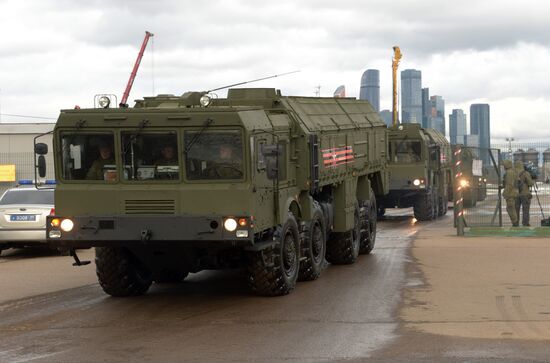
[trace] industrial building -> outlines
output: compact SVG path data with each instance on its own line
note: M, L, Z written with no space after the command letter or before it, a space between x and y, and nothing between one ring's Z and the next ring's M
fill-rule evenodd
M34 154L33 150L34 138L39 135L46 134L36 141L48 144L49 150L52 150L52 135L47 133L53 130L55 123L0 123L0 193L16 184L18 180L25 179L34 179ZM52 151L46 155L47 169L47 179L54 179L53 158Z

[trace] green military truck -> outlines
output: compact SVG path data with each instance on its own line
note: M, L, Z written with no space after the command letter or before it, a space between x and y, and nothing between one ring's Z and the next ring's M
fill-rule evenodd
M133 108L108 108L109 100L105 98L99 103L107 108L62 110L54 130L53 144L57 185L55 192L56 214L47 220L47 238L50 245L69 249L78 264L82 264L74 249L95 247L98 281L106 293L116 297L144 294L153 282L182 281L188 273L202 270L244 267L250 287L256 293L270 296L287 294L294 289L297 280L313 280L319 277L326 260L335 264L352 264L359 254L372 252L376 235L376 198L387 193L387 128L369 103L351 98L284 97L275 89L229 89L226 99L214 99L203 92L189 92L182 96L162 95L138 100ZM38 143L34 150L40 155L48 151Z
M446 214L449 185L451 185L451 151L449 143L442 134L433 129L424 129L418 124L402 124L389 128L389 155L390 189L389 194L382 196L378 199L378 215L383 216L386 208L401 208L414 207L414 217L420 221L431 220Z
M468 208L475 207L478 201L482 201L486 199L487 193L487 169L483 167L482 161L477 154L478 153L477 149L465 147L461 145L456 145L454 149L461 148L460 159L460 175L455 180L458 185L455 185L455 190L460 185L462 189L463 201L464 207ZM452 200L453 195L452 194L448 197Z

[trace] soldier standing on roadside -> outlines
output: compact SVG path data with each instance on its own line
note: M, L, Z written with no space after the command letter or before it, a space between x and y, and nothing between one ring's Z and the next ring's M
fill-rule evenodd
M518 186L519 196L516 202L516 209L519 223L520 212L521 208L523 212L522 225L525 226L530 226L529 222L530 216L530 204L532 197L530 187L534 185L534 183L529 172L525 170L523 162L519 161L515 161L515 168L518 175Z
M506 208L511 221L514 227L518 226L519 222L517 213L516 208L516 201L519 195L518 184L518 177L511 160L504 160L502 164L505 170L504 179L504 187L503 196L506 201Z

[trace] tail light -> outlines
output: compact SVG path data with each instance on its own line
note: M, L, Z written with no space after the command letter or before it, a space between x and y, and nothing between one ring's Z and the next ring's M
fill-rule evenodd
M51 216L55 215L55 208L51 208L49 215Z

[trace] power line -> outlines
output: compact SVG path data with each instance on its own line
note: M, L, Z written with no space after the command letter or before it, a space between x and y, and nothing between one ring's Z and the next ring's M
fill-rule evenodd
M0 113L0 116L18 117L25 118L40 119L53 120L57 120L57 118L46 117L38 116L21 115L17 114L12 114Z

